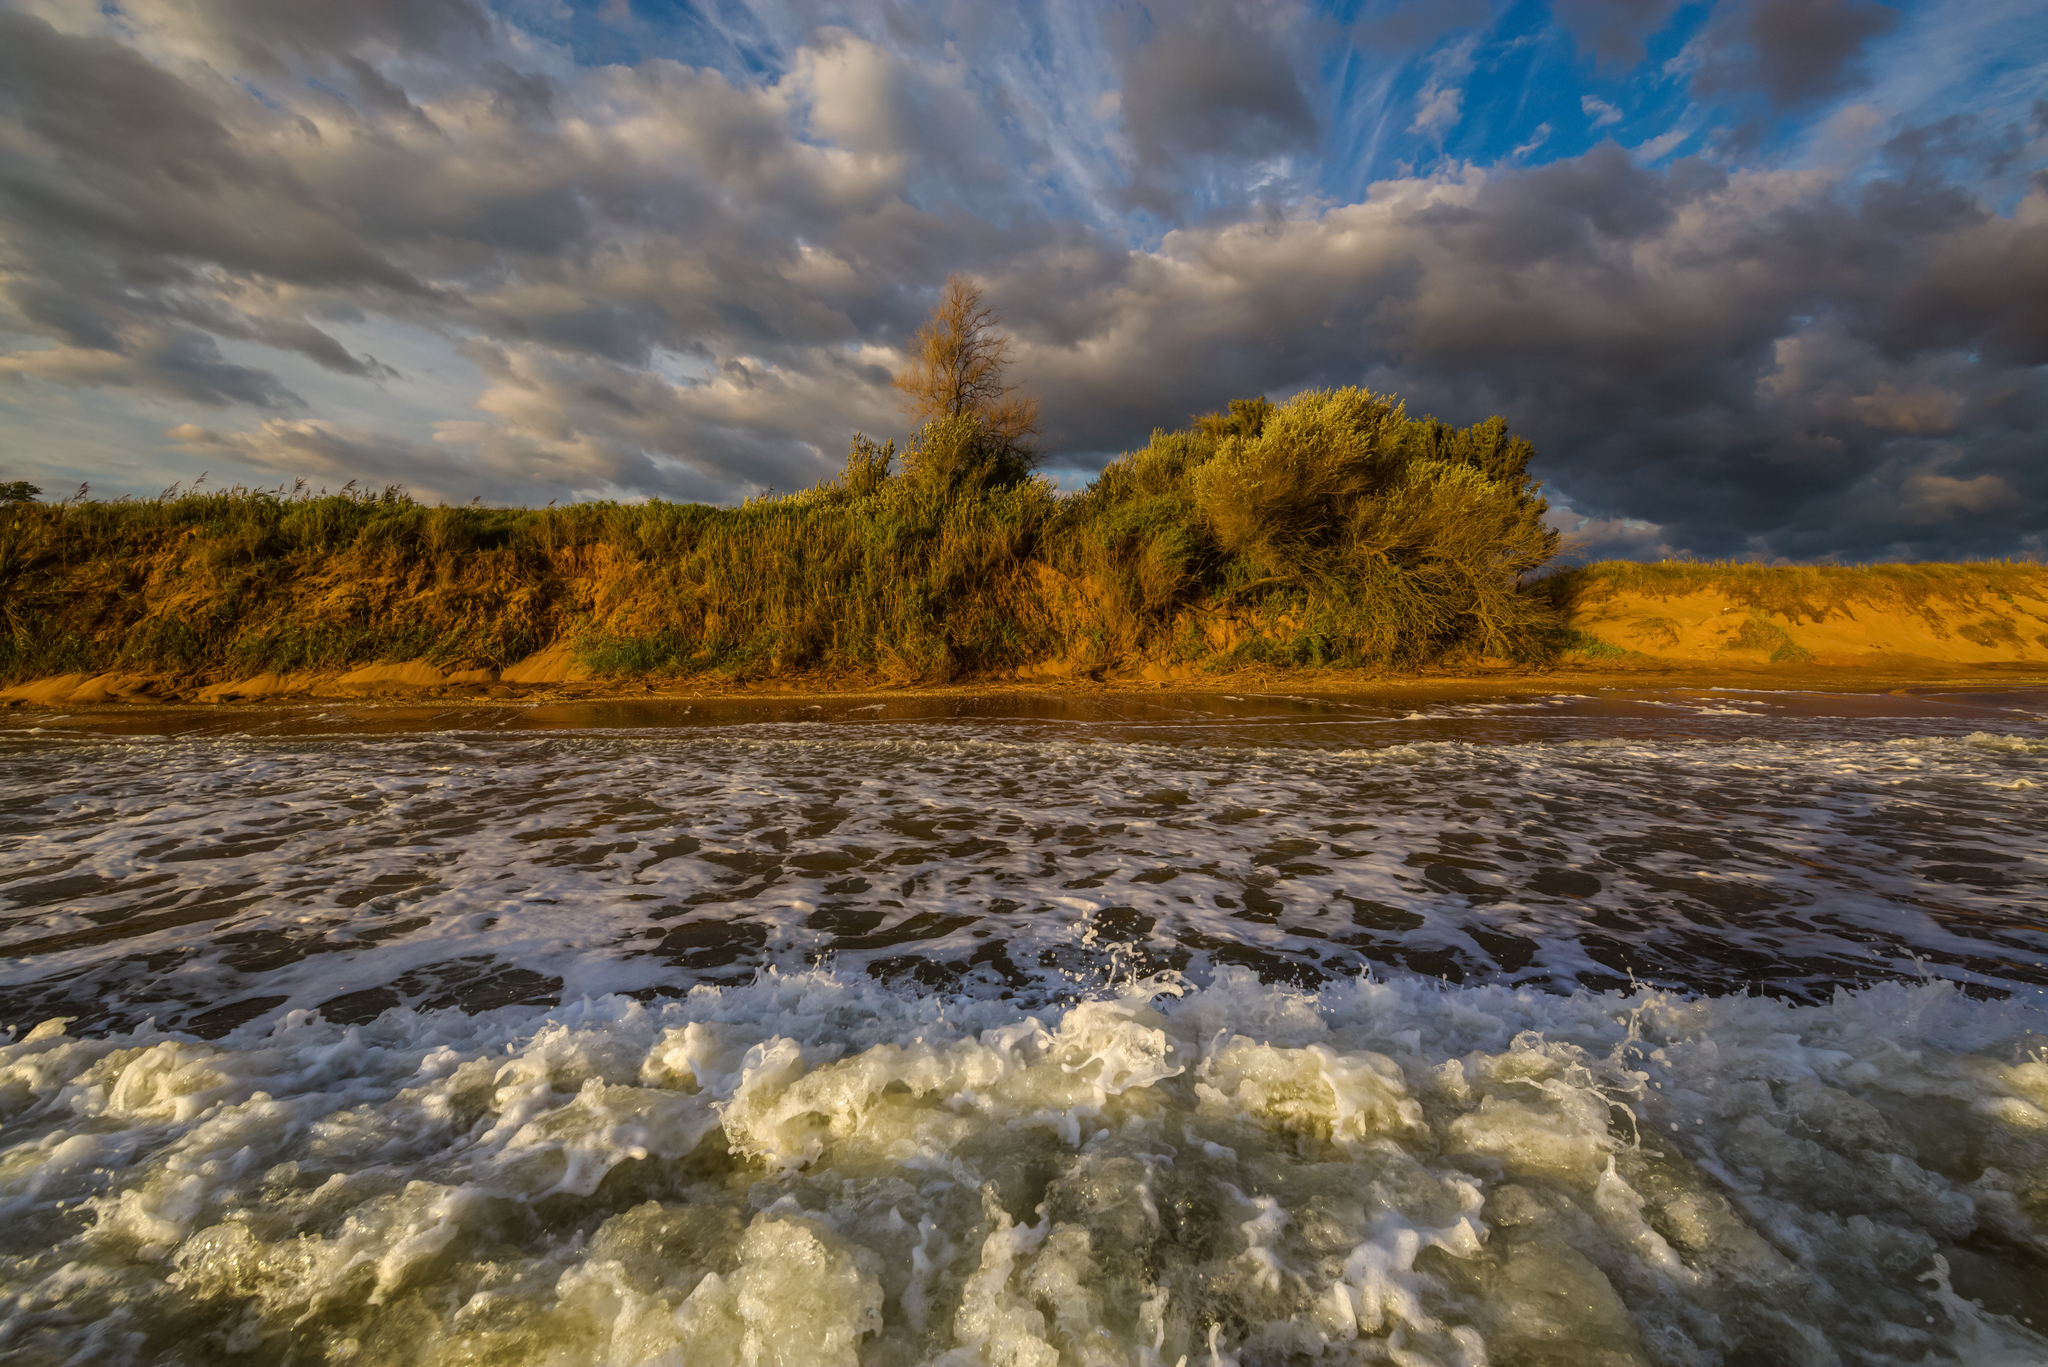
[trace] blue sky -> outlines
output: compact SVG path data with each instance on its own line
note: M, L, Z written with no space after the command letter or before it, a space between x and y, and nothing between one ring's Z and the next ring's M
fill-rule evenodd
M1591 553L1873 558L2037 554L2048 548L2048 33L2037 4L1831 0L1441 0L1426 4L721 4L444 0L348 7L302 0L17 0L0 11L0 478L142 495L178 480L398 484L450 501L660 497L729 500L833 472L853 431L906 436L886 378L948 273L975 277L1017 334L1016 377L1045 397L1045 468L1069 488L1159 427L1238 395L1362 383L1459 423L1500 412L1534 441L1561 520Z

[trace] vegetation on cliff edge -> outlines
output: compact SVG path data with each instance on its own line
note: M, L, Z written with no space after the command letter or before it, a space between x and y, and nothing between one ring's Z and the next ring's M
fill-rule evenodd
M565 638L600 672L779 674L812 669L931 680L1042 666L1086 674L1138 663L1416 665L1460 654L1538 655L1555 629L1551 604L1519 587L1556 549L1527 468L1532 451L1497 419L1464 429L1408 418L1394 399L1351 389L1308 392L1283 405L1241 400L1110 464L1084 492L1063 495L1034 473L1015 406L997 423L970 409L927 420L905 452L856 436L843 474L812 489L729 508L658 501L538 509L423 506L398 490L310 494L305 490L170 491L158 499L14 504L0 509L0 680L120 669L219 678L419 658L446 668L503 666Z

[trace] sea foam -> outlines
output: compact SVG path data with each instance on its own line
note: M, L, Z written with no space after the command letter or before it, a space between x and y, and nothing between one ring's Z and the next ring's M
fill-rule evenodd
M410 1011L343 1028L305 1012L212 1043L152 1030L81 1040L50 1022L0 1050L1 1347L24 1362L345 1361L355 1363L965 1364L2035 1362L2047 1351L2048 1299L2037 1271L2048 1254L2048 1040L2034 1008L1967 999L1945 984L1879 987L1808 1006L1761 998L1536 992L1360 978L1301 993L1226 968L1204 988L1160 978L1059 1007L904 995L830 972L777 973L653 1006L614 995L543 1011Z

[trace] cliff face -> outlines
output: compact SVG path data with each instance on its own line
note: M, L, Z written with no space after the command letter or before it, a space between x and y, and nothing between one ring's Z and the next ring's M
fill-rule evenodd
M1563 573L1551 591L1582 655L1623 661L1629 656L1709 667L1770 665L1907 672L1929 665L2033 665L2048 671L2048 567L2005 563L1844 567L1604 563Z
M1552 668L1571 673L1729 675L1838 686L1987 673L2048 675L2048 567L2006 564L1784 567L1608 562L1555 574L1529 591L1531 607L1554 613L1558 625L1546 646L1511 662L1524 674ZM169 668L120 664L19 677L0 691L0 705L255 701L290 697L459 696L508 698L565 691L633 693L670 685L690 689L744 684L801 691L940 682L904 659L858 668L682 668L660 658L639 669L589 629L587 611L547 617L555 632L536 631L539 648L493 663L451 653L405 652L342 666ZM953 681L1034 686L1059 680L1098 679L1115 685L1258 686L1246 671L1281 679L1307 668L1319 687L1350 687L1388 676L1378 670L1324 668L1261 652L1245 660L1245 644L1288 639L1299 627L1289 616L1230 605L1190 605L1174 630L1146 640L1114 591L1094 578L1064 575L1038 564L1031 582L1034 610L1047 624L1039 652L1001 667L963 671ZM557 590L566 604L603 602L600 579L571 576ZM479 599L468 604L480 636L504 634Z

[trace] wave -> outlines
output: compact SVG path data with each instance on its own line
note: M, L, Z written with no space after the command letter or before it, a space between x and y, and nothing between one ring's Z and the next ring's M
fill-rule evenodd
M15 1361L822 1364L1527 1363L2038 1362L2048 1350L2048 1039L2036 1008L1970 999L1946 984L1878 986L1810 1006L1763 998L1542 992L1360 977L1298 992L1226 967L1202 988L1161 976L1086 1001L1041 1005L889 991L858 975L773 972L657 1005L612 995L545 1010L394 1011L349 1027L304 1011L209 1042L153 1028L79 1039L53 1020L0 1048L0 1345Z

